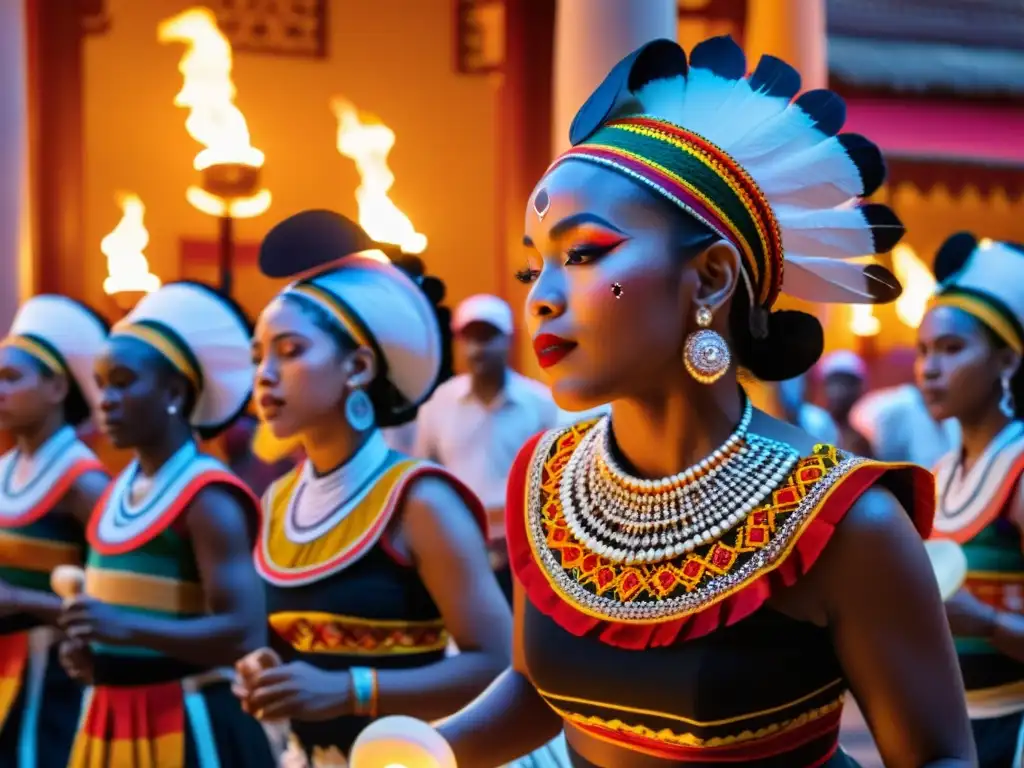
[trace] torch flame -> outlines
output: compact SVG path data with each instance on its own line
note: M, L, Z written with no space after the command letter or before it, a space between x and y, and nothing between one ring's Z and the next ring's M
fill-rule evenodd
M881 325L880 321L874 314L874 307L871 305L851 305L851 311L849 327L854 334L859 337L869 337L877 335L881 329Z
M395 178L388 165L387 158L395 142L395 133L376 118L360 114L353 104L342 98L332 100L332 109L338 120L336 144L338 152L355 162L362 183L356 190L359 223L370 236L378 242L398 245L407 254L423 253L427 245L427 237L416 231L411 221L388 196L388 190L393 186Z
M237 92L231 78L232 64L232 50L228 40L219 29L215 15L206 8L196 7L165 20L158 26L158 40L163 43L181 42L189 45L178 66L185 82L173 101L176 106L189 108L190 112L185 124L187 132L205 148L198 152L194 160L194 170L201 171L216 165L233 164L262 168L265 158L264 153L252 146L245 117L233 102ZM225 200L193 185L185 192L189 202L203 212L217 216L231 215L236 218L254 217L266 211L272 201L269 190L264 189L247 198Z
M920 324L927 310L928 302L936 287L936 282L929 269L916 254L911 246L902 243L895 246L892 253L894 271L903 287L903 292L895 304L896 314L906 326L916 329Z
M145 207L138 195L122 192L118 197L118 203L122 210L122 217L114 229L101 240L100 249L107 258L108 274L103 286L105 293L109 295L125 292L152 292L160 287L161 280L149 271L149 264L143 252L149 241L149 234L143 223Z

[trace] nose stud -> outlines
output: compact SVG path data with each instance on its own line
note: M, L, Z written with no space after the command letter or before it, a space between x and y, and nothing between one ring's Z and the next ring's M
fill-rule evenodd
M616 282L611 285L611 291L614 297L617 299L621 298L623 294L623 289L620 283Z

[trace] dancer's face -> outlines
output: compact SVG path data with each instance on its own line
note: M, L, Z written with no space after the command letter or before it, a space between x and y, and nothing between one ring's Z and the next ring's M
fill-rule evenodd
M1014 364L1010 351L993 343L992 334L973 316L958 308L940 305L932 308L926 315L918 331L918 340L915 377L929 411L935 419L962 418L982 412L1001 396L1001 371Z
M189 386L185 380L160 353L137 339L115 336L110 339L95 363L95 380L100 391L99 420L101 429L117 448L135 448L160 443L173 421L188 420Z
M277 297L261 313L253 338L253 360L256 365L255 400L260 417L278 438L291 437L320 428L325 422L336 423L347 393L372 379L372 353L349 342L339 330L331 331L330 320L314 307L305 305L300 299Z
M696 328L694 317L698 303L709 304L715 312L713 327L726 336L728 304L738 273L738 255L734 248L691 226L686 218L624 176L592 164L569 161L558 166L538 184L527 207L525 233L526 257L518 278L532 285L527 301L527 320L539 361L549 379L555 400L566 410L582 410L618 399L653 395L668 382L688 381L681 357L686 334ZM542 219L535 211L537 196L548 197L549 207Z
M25 351L9 346L0 346L0 429L16 434L31 429L45 420L54 409L61 407L67 392L67 383L63 376L45 375L43 365Z

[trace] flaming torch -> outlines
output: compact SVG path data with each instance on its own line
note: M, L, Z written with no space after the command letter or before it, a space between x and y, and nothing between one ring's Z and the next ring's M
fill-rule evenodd
M149 234L143 223L145 207L138 195L122 192L118 197L118 203L122 210L122 217L114 229L101 240L100 249L107 258L108 275L103 284L104 292L112 298L122 311L129 311L143 294L157 290L161 284L160 278L150 272L148 261L143 252L149 241Z
M257 217L267 210L271 202L271 193L260 185L264 154L252 146L245 117L233 102L237 91L231 79L232 51L228 40L219 29L214 14L207 9L197 6L162 22L158 28L158 40L163 43L184 42L188 47L178 66L185 82L173 101L176 106L189 108L190 112L185 124L189 134L204 147L195 157L193 166L200 174L200 183L187 188L186 198L197 210L220 219L219 233L221 289L229 295L231 288L231 269L233 257L233 219Z
M388 165L387 158L395 142L395 133L374 116L360 113L352 103L340 97L332 100L332 109L338 121L336 147L340 154L353 160L360 176L360 185L356 191L359 224L377 242L395 245L402 254L420 254L427 247L427 238L416 230L409 218L390 199L388 192L395 182L395 178Z

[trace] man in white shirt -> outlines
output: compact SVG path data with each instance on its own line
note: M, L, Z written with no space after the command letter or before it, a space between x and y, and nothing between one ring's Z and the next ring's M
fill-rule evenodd
M439 386L432 396L420 409L416 423L414 455L436 461L450 470L478 495L488 514L488 538L493 566L507 596L511 597L511 580L505 547L505 501L506 483L511 466L521 446L534 434L560 424L561 415L547 387L510 369L508 363L514 324L511 310L506 302L492 295L476 295L465 300L454 312L452 327L457 347L463 353L469 373L456 376Z

